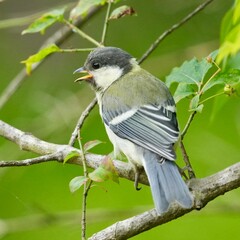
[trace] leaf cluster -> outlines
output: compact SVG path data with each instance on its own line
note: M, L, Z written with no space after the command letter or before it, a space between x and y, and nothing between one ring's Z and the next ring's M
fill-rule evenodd
M169 88L173 83L177 83L177 87L174 94L174 98L176 103L185 98L190 99L189 110L191 112L202 112L205 102L218 96L224 94L230 96L238 92L240 84L240 69L236 69L232 68L223 70L222 71L215 61L218 51L216 50L207 57L199 61L198 59L194 58L190 61L186 61L179 67L175 67L170 74L166 78L166 83ZM213 88L218 85L221 85L220 92L218 88L218 93L210 96L211 97L205 97L207 92Z
M90 173L84 176L78 176L74 178L70 181L69 186L70 190L72 193L78 190L83 184L87 184L87 183L92 181L95 182L103 182L109 180L111 180L117 183L119 183L118 175L116 170L110 157L106 156L103 160L99 167ZM86 154L89 150L102 143L102 142L98 140L94 140L86 143L83 147L83 153L81 154ZM78 152L74 151L73 151L65 157L64 162L65 163L68 161L81 156Z
M29 27L22 32L22 34L37 33L44 34L47 29L57 22L68 25L72 30L88 40L97 46L103 46L104 43L97 41L89 36L81 30L79 29L73 24L76 19L80 17L84 18L87 14L93 7L100 6L107 4L111 5L111 3L115 3L121 1L119 0L80 0L77 4L70 12L68 17L65 17L66 13L66 7L62 7L58 9L56 9L44 14L33 22ZM27 58L26 60L22 61L26 66L27 74L31 74L32 69L32 65L43 60L44 58L53 53L58 52L74 52L67 49L61 49L54 44L49 44L51 45L45 47L45 48L41 49L35 54ZM105 24L111 20L119 19L126 16L136 15L135 10L129 6L123 5L113 10L113 11L107 19ZM89 51L89 49L77 49L74 51L85 51L83 50ZM101 38L103 39L106 37L104 36Z

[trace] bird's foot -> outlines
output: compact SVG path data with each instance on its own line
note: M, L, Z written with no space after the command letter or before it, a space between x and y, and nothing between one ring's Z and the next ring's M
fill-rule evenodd
M135 176L134 186L137 191L141 190L141 187L138 187L138 182L140 173L138 169L137 171L136 169Z

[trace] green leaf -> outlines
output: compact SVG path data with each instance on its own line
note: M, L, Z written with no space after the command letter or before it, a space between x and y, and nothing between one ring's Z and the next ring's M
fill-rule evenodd
M209 82L204 86L204 92L205 92L209 89L216 85L224 85L228 84L232 86L234 86L236 84L240 83L240 69L229 69L227 70L218 74Z
M26 65L26 70L28 74L30 74L32 69L32 65L35 63L39 62L44 59L44 58L50 54L55 52L59 52L61 50L54 44L52 44L47 47L42 49L38 52L35 54L31 56L27 59L23 61L20 62L23 63Z
M184 98L194 94L197 91L195 90L194 90L193 86L189 84L183 83L179 83L179 84L174 94L174 99L176 103L183 99Z
M240 1L236 0L234 5L225 15L222 21L221 26L221 45L219 50L219 54L216 60L218 64L222 62L224 58L235 55L240 49L240 43L239 45L240 37Z
M104 5L106 2L107 4L107 0L80 0L76 6L71 10L69 19L71 20L71 21L76 19L81 16L84 17L89 11L92 7L100 5Z
M235 3L234 9L234 13L232 18L233 20L233 24L237 24L239 22L240 18L240 1L238 0L236 0Z
M108 180L112 180L117 183L119 183L118 176L118 175L112 161L110 157L106 156L98 168L93 171L94 172L89 173L89 178L94 181L99 182L107 181Z
M36 20L26 29L21 33L23 34L30 33L34 33L39 32L44 33L46 29L55 23L55 22L60 21L63 19L63 15L65 10L65 8L59 8L61 9L56 9L50 12L46 13Z
M135 11L132 7L125 5L120 7L119 7L114 10L113 11L110 16L109 19L109 20L113 20L121 18L127 16L136 16L136 12Z
M225 15L223 18L222 22L221 23L220 38L220 42L223 43L225 38L232 27L233 25L232 20L234 11L233 10L235 9L231 8Z
M90 179L84 176L79 176L74 178L70 181L69 186L71 193L74 193L76 191L84 184Z
M240 69L230 69L228 70L217 75L217 76L212 80L218 84L231 84L229 85L235 84L240 82Z
M216 60L217 63L221 63L223 59L229 56L235 55L240 49L240 43L239 45L240 39L240 24L239 24L231 30L225 38L225 39L221 46L220 45L219 53Z
M92 140L94 141L90 141L86 143L85 143L83 148L84 150L84 152L86 152L98 145L104 143L102 141L98 140Z
M175 82L180 83L193 84L198 86L199 87L209 69L212 67L212 63L209 63L206 58L204 58L200 61L199 61L195 58L191 59L193 60L187 61L186 61L179 67L174 68L170 74L166 78L166 84L168 87L173 83Z
M190 106L189 111L197 111L201 110L203 106L199 108L199 104L198 106L200 100L200 96L198 94L192 98L190 102Z
M75 151L73 151L68 154L67 155L64 159L63 163L65 164L67 161L72 160L76 158L80 157L80 156L79 152Z

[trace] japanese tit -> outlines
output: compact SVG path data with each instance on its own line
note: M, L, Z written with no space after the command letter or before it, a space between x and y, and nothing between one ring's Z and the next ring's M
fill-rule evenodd
M140 67L135 59L129 54L121 49L113 47L102 47L96 49L90 53L83 67L76 70L75 72L84 72L88 75L79 78L75 81L85 80L90 83L96 92L101 116L105 126L108 136L114 147L114 152L116 156L121 152L127 157L130 163L132 163L136 171L136 187L137 183L138 169L144 167L146 173L148 177L155 206L158 214L161 214L167 211L172 202L176 202L185 208L191 208L193 203L193 198L187 186L183 180L175 163L176 155L173 146L178 140L179 136L179 130L176 116L175 103L171 94L164 83Z

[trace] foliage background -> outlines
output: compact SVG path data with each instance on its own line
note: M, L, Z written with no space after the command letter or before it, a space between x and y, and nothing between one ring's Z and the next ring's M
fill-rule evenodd
M7 240L16 239L80 239L80 218L76 220L75 215L81 212L81 191L73 195L69 192L68 183L72 178L82 173L82 167L53 163L48 163L29 167L0 169L0 237ZM57 53L49 57L37 71L33 73L0 112L1 119L24 131L30 132L42 139L58 143L67 143L81 112L88 104L94 96L90 88L85 84L77 85L73 83L75 77L71 74L76 68L82 65L86 57L86 53ZM197 115L185 139L185 144L193 166L198 177L205 177L239 161L240 133L240 104L238 98L231 98L223 105L218 104L227 96L221 96L217 102L207 102L202 113ZM146 69L163 80L173 67L181 65L183 61L207 56L211 52L219 47L219 35L221 19L234 1L215 1L181 28L169 36L149 58L141 65ZM131 0L123 2L137 10L138 16L111 22L106 44L120 47L139 58L157 36L195 8L202 1L164 0L142 1ZM195 211L179 219L137 236L132 239L191 239L222 239L239 237L240 203L239 204L240 190L237 189L217 199L199 212ZM141 191L135 191L131 182L121 179L119 185L112 182L103 183L91 190L88 200L89 221L88 226L88 236L114 222L136 214L153 207L150 191L148 187L143 186ZM21 61L37 51L42 42L61 25L57 25L46 31L45 35L20 35L25 26L0 29L0 94L14 76L23 68ZM0 19L20 17L41 11L45 12L50 8L66 3L66 1L9 0L0 3ZM84 126L82 134L83 142L96 139L107 142L101 146L95 148L94 152L107 154L113 149L108 140L96 107ZM0 139L0 160L32 158L33 154L22 152L12 143ZM83 26L83 30L98 39L100 38L106 9L102 10ZM73 36L64 43L63 48L92 47L89 43L77 36ZM178 104L178 114L180 125L184 125L189 113L186 111L188 102L184 101ZM47 219L35 223L36 216L47 216ZM181 154L178 161L182 165ZM62 217L63 221L55 222ZM13 234L5 235L6 231Z

